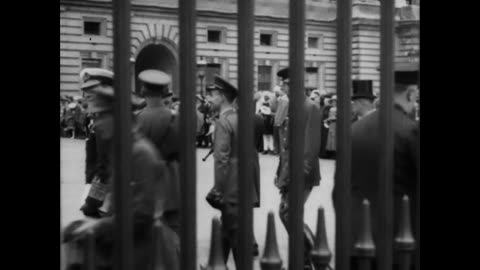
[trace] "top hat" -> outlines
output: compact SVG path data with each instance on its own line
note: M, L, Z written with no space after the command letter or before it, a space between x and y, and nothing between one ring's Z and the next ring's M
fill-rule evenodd
M371 80L354 80L353 82L352 80L353 88L353 94L351 98L352 100L361 99L359 98L370 99L372 100L376 98L373 94L373 81Z

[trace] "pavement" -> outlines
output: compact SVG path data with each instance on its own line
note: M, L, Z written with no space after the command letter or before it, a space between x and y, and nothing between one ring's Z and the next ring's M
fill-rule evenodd
M83 202L83 196L85 189L85 140L60 138L61 150L60 178L61 186L61 221L62 227L72 221L84 217L79 209ZM278 190L274 185L273 181L278 163L278 156L260 154L261 181L260 185L261 193L261 208L254 208L254 233L259 246L260 256L254 258L254 270L260 270L259 262L264 250L266 236L267 216L269 211L273 211L275 218L275 223L279 252L285 268L288 264L288 235L278 216L278 208L280 201L280 196ZM197 154L197 264L206 264L208 260L210 247L211 221L214 216L220 216L220 212L210 207L205 200L205 196L213 185L213 154L204 163L201 159L208 153L208 149L198 148ZM322 179L319 186L315 187L305 205L304 212L304 220L316 234L317 213L318 207L323 207L325 214L327 238L330 250L334 253L335 219L332 203L331 194L333 187L333 179L336 161L320 159L320 166ZM232 255L231 254L227 265L229 269L235 269ZM333 259L331 265L333 266Z

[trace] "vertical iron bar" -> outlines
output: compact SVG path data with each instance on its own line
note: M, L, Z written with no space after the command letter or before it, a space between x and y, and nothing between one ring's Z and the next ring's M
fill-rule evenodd
M239 156L239 169L238 174L239 184L239 227L238 240L239 256L238 260L239 269L246 270L251 270L253 266L253 225L253 204L252 200L253 184L253 165L252 161L254 153L253 131L253 114L254 110L253 105L253 47L254 7L254 1L250 0L244 0L237 3L238 13L238 80L239 94L238 98L239 112L239 138L238 142Z
M420 249L421 251L420 244L420 181L421 174L420 167L420 136L421 132L419 128L417 140L417 151L416 155L417 157L416 162L417 162L416 166L417 170L417 179L416 188L417 186L415 197L416 195L415 201L415 205L411 205L417 210L415 212L416 216L415 218L416 222L411 226L415 226L416 238L417 243L414 260L416 270L420 270ZM420 78L421 73L420 70L421 63L419 63L419 76L418 87L420 88L421 83Z
M181 270L192 270L197 269L196 264L196 156L195 140L196 126L195 100L196 78L196 40L195 36L196 32L196 0L179 0L179 53L180 63L179 67L180 75L180 99L181 103L180 110L181 149L180 156L180 175L182 191L181 206Z
M130 0L119 0L113 2L114 50L114 84L115 94L114 117L114 179L113 183L114 187L114 205L116 214L115 221L115 257L116 269L121 270L129 270L133 269L132 256L132 245L133 241L132 228L132 219L130 182L131 178L131 147L132 143L131 122L131 101L130 82L131 78L130 67Z
M350 180L351 176L351 145L350 120L351 110L350 105L351 95L350 91L351 87L351 47L352 25L352 0L337 0L337 90L338 104L337 111L338 115L337 128L337 151L338 155L336 160L335 183L338 194L338 207L336 211L335 261L336 269L343 270L350 270L351 242L351 184Z
M289 5L289 67L290 87L289 124L288 128L289 136L289 161L290 165L289 202L288 224L289 228L289 270L303 269L304 257L303 215L304 211L303 205L304 177L303 158L305 129L304 124L305 113L303 107L305 101L304 80L305 17L305 0L290 0Z
M393 248L393 218L392 214L393 208L393 137L392 123L393 103L393 90L394 76L393 71L394 49L394 0L383 0L381 4L380 35L381 39L380 66L380 98L380 126L381 150L379 182L379 195L378 206L379 212L377 216L379 217L378 238L377 269L388 270L392 270Z

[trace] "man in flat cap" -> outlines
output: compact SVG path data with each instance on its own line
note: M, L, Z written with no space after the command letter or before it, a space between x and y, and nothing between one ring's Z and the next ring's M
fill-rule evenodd
M133 263L134 269L178 269L178 236L162 222L160 218L165 209L165 205L161 198L164 186L163 176L166 170L165 162L152 144L133 129L132 133L132 177L130 185L132 192L131 204L133 223ZM113 252L116 241L113 237L113 233L116 213L112 206L112 186L115 179L112 171L113 152L114 120L113 109L115 96L112 84L114 74L107 70L92 69L82 71L83 84L82 89L85 94L89 113L93 113L94 121L94 129L97 136L97 140L102 142L99 146L99 152L106 155L105 166L106 188L99 218L87 218L75 221L65 228L63 241L67 244L67 254L77 254L84 251L86 233L92 232L95 239L95 269L113 269ZM82 269L82 260L76 262L70 261L67 269ZM161 237L154 236L152 228L154 224L158 224L162 230ZM155 242L165 254L152 254L152 248ZM153 263L160 257L165 260L161 263ZM68 252L74 249L78 252Z
M279 213L281 220L288 232L289 230L288 222L289 204L288 200L289 190L289 183L292 181L305 181L303 196L303 202L305 203L309 196L314 186L318 186L320 182L319 156L320 146L320 130L321 118L319 106L305 96L305 99L302 108L305 112L305 118L303 123L305 137L304 154L303 165L304 163L304 179L290 179L289 140L288 113L280 124L280 128L279 132L280 138L280 148L279 163L276 174L275 180L275 184L280 191L281 197L281 201L279 209ZM304 269L312 269L312 265L310 257L310 252L313 246L313 234L305 223L304 228L305 245L304 252L305 265L304 263ZM287 96L290 94L288 68L279 71L276 75L282 78L283 83L282 90ZM296 91L305 91L302 89L293 89ZM278 111L280 110L280 102Z
M175 232L180 233L180 218L179 214L180 206L179 167L179 117L170 110L169 104L165 103L165 98L171 97L172 93L168 87L172 78L162 71L149 69L140 72L138 76L139 80L143 83L142 90L147 106L137 114L137 119L139 131L154 144L158 152L162 155L166 162L167 168L167 174L163 180L168 191L165 194L166 209L163 215L164 222L170 226Z
M419 131L418 123L409 118L409 114L414 108L419 92L417 85L418 81L418 71L395 71L394 104L392 119L392 126L394 139L393 152L394 167L393 178L394 211L393 215L394 235L398 230L401 199L406 194L410 199L411 221L414 238L416 237L416 214L417 186L418 182L417 173L419 162L419 151L418 147ZM379 126L379 111L374 111L352 124L352 159L351 163L352 207L352 243L358 239L360 225L362 221L361 215L362 200L369 199L371 209L373 242L378 243L378 212L379 178L381 150L381 140ZM359 269L358 258L356 251L352 249L351 269ZM338 205L338 196L336 185L333 191L333 198L334 206ZM394 264L399 260L395 253L394 258ZM396 264L393 269L398 269Z
M353 94L351 98L352 102L352 111L354 115L353 121L357 121L367 115L375 111L374 101L376 97L373 94L373 81L369 80L352 80L353 88Z
M237 246L238 228L238 181L254 181L253 186L254 190L252 196L254 207L259 207L260 203L259 184L259 169L258 154L254 150L254 155L251 160L253 164L253 170L251 179L238 179L238 116L233 104L238 90L223 78L215 75L214 82L214 87L208 89L206 99L211 105L212 111L219 111L219 117L215 124L213 153L214 157L214 187L207 197L207 201L214 207L221 211L223 249L225 262L227 262L230 251L232 249L235 262L238 270L238 250ZM254 143L250 147L255 148ZM210 196L213 194L217 194L216 196ZM218 198L212 200L212 197Z

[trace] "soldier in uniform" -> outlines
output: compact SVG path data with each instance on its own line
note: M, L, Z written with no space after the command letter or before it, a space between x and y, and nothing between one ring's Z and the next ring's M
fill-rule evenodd
M142 270L157 269L178 269L178 262L179 240L177 235L163 223L160 218L165 208L165 202L161 199L165 189L165 177L166 166L165 161L152 144L133 128L132 133L132 177L131 182L133 230L133 259L134 269ZM113 152L112 144L114 128L113 106L114 102L114 92L111 83L113 75L109 70L95 69L84 73L82 89L86 94L89 112L94 114L94 129L98 139L104 143L99 146L101 152L108 153L109 157L107 164L109 191L112 195L111 187L116 180L111 172L112 168ZM115 220L115 210L111 206L111 196L106 196L101 217L96 219L88 218L75 221L64 229L64 241L67 245L66 254L79 254L72 251L83 251L85 246L84 239L87 232L93 232L95 240L95 269L113 269L113 252L114 246L113 232ZM154 237L152 227L156 223L163 229L158 238ZM67 269L82 269L82 263L74 263L70 261ZM161 254L153 254L152 249L154 245L160 246ZM167 260L162 263L156 263L159 257Z
M258 153L255 151L252 158L253 168L252 179L238 179L238 116L233 103L237 95L237 89L228 82L219 76L215 76L213 89L208 87L207 100L211 105L212 110L219 111L219 117L215 124L214 139L214 162L215 178L213 190L218 194L216 202L212 202L209 198L212 192L207 196L207 200L214 207L221 211L223 250L226 263L231 249L238 269L237 241L238 231L238 181L253 181L254 192L252 196L254 207L260 207L259 180L259 170ZM254 148L253 143L250 147Z
M164 99L170 97L171 93L168 88L171 78L169 75L159 70L144 70L137 76L143 85L141 90L146 102L146 107L137 114L137 119L139 131L154 144L158 152L163 156L166 161L168 177L164 180L168 189L165 200L166 204L165 214L163 214L164 222L170 226L175 232L180 233L180 218L179 214L180 202L179 177L179 121L179 117L172 112Z
M353 84L353 94L351 98L352 102L352 111L354 115L353 121L357 121L367 115L375 111L374 101L376 97L373 94L373 82L370 80L356 80L352 82Z
M413 111L419 91L416 85L418 80L418 73L409 71L395 72L394 106L392 118L392 125L394 136L394 165L393 182L394 208L394 235L398 228L401 200L404 195L408 195L411 202L411 217L413 232L415 238L415 224L416 216L415 207L417 198L417 172L419 163L418 146L419 126L408 115ZM378 224L378 199L379 163L381 147L381 139L379 135L379 111L374 111L352 124L352 153L351 174L352 196L352 245L358 238L361 221L361 207L363 199L369 199L371 208L373 242L378 242L377 232ZM351 270L359 269L357 254L352 250ZM334 186L333 195L334 206L338 205L338 192ZM394 269L399 266L394 264ZM393 262L397 260L396 255Z
M289 204L288 199L290 181L305 181L303 197L304 204L309 196L314 186L318 186L321 178L320 176L319 161L318 157L320 148L320 140L319 142L321 118L319 105L312 102L309 98L305 97L304 103L302 108L305 112L305 118L302 124L304 128L305 139L304 152L304 179L290 179L289 143L288 114L280 124L280 128L279 132L280 138L280 146L279 163L276 174L275 180L275 184L280 191L281 197L281 201L279 209L280 218L287 231L289 230L288 221ZM304 228L305 246L304 250L305 262L305 269L312 269L310 256L310 252L313 246L313 234L305 223ZM290 94L288 68L284 68L277 73L277 76L281 77L283 82L282 91L288 95ZM294 89L298 91L301 89Z

